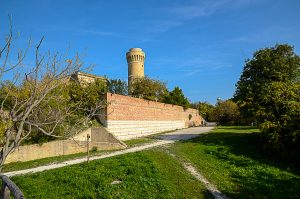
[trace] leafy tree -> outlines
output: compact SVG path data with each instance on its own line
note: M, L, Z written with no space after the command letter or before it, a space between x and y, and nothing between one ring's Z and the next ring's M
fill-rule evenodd
M67 113L69 98L66 85L62 84L52 90L29 114L23 130L26 132L31 132L21 141L24 143L39 143L49 141L55 139L59 136L63 136L65 129L56 124L62 124L61 120L71 117L71 112ZM3 113L13 113L15 104L20 107L19 112L27 111L21 107L20 108L21 104L25 104L26 100L32 98L32 93L31 87L33 83L31 80L27 79L20 85L16 85L11 82L7 81L2 83L0 90L0 101L3 102ZM2 120L4 124L7 124L3 130L9 128L11 122L8 121L12 118L3 115ZM39 87L45 87L42 79L36 86ZM52 134L53 132L53 136L50 136L43 133L43 131ZM2 142L5 141L5 135L1 140ZM32 124L40 124L36 127ZM14 133L17 129L13 129L12 132ZM31 127L26 124L30 123ZM15 102L17 99L18 103Z
M215 107L212 111L211 114L211 118L212 120L217 122L222 125L233 125L238 123L240 115L239 108L237 104L231 100L226 100L224 101L220 100L219 99Z
M299 82L299 75L300 71L299 67L300 63L300 58L293 51L293 47L286 45L277 45L272 48L266 48L255 52L251 60L247 60L243 71L239 81L236 86L237 87L234 98L239 104L243 111L247 111L251 115L256 117L256 113L261 109L263 109L261 102L261 97L264 97L266 88L269 83L276 82ZM263 122L263 117L258 119L262 119L260 122Z
M107 92L108 88L106 82L105 82L101 80L94 80L96 81L92 82L85 86L80 85L80 83L75 81L70 82L67 89L68 89L70 97L70 105L74 104L76 107L78 103L81 103L81 113L84 114L86 113L86 110L91 110L96 104L100 102L101 98L102 95Z
M262 49L255 52L252 59L246 61L241 77L236 86L237 86L234 98L241 108L242 113L256 119L262 131L262 134L271 145L278 150L282 149L288 146L295 146L299 141L299 113L300 93L299 89L300 71L300 57L294 53L293 47L285 44L283 45L277 45L274 47Z
M214 109L214 106L211 104L207 102L198 102L191 104L192 107L198 110L199 110L199 114L207 121L212 121L211 119L211 115Z
M260 127L262 131L264 138L270 143L272 143L272 148L278 151L283 149L290 148L299 147L300 139L300 83L299 82L273 82L266 85L265 94L262 98L262 104L264 105L264 109L257 112L257 116L260 118L264 118L264 122L261 123Z
M119 79L110 79L108 82L108 90L110 93L124 95L128 95L128 87L126 82Z
M173 91L170 92L169 95L166 96L163 102L176 105L182 106L186 109L190 107L190 103L186 97L184 95L182 89L180 89L180 88L176 86Z
M144 78L136 79L131 86L131 95L134 97L139 97L148 100L163 102L168 93L168 91L166 87L166 83L162 82L158 80L151 79L147 77Z
M46 54L40 53L40 47L43 41L43 37L35 47L35 59L32 61L33 65L27 65L24 61L27 51L31 49L30 44L25 51L18 49L15 53L13 32L11 28L8 34L4 41L4 45L0 46L0 118L0 128L1 132L0 149L0 171L8 155L16 149L23 142L33 134L36 133L54 137L61 137L61 131L65 134L78 130L89 121L92 116L98 113L99 102L85 112L84 117L80 117L76 114L79 110L86 109L82 105L84 101L80 101L69 107L70 98L68 94L67 83L70 75L82 68L82 63L77 54L74 58L58 53L48 53ZM9 73L11 77L9 82L3 79L5 73Z

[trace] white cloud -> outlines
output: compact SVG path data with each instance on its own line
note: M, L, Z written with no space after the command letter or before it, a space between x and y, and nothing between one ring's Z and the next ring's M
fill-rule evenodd
M158 33L161 32L167 32L168 30L181 25L182 23L178 21L166 20L164 20L160 21L152 22L152 25L151 23L148 29L148 32Z
M180 73L180 77L186 78L187 77L193 76L198 74L207 72L216 71L226 68L231 67L231 65L227 63L216 60L203 57L194 57L190 58L170 59L161 59L154 62L154 65L160 70L163 68L168 68L168 71L172 66L172 72L176 73Z
M188 21L192 19L197 18L206 17L214 14L220 10L226 10L234 8L238 8L247 6L251 4L255 4L260 3L267 0L210 0L200 1L198 0L184 6L180 5L181 6L174 6L174 5L158 9L157 15L161 16L161 20L151 21L143 21L139 23L139 27L142 25L147 33L161 33L166 32L176 27L183 25Z
M207 1L196 1L193 3L189 5L185 6L179 6L171 7L167 8L168 12L178 18L182 19L187 20L195 18L207 16L211 15L220 10L224 10L234 8L238 8L254 4L265 2L267 0L213 0L215 1L209 0L211 1L205 0Z
M186 6L174 7L169 9L169 12L179 18L186 19L193 19L193 18L206 16L212 14L220 8L225 5L232 0L222 0L220 1L212 1L198 2L195 4Z
M228 41L230 42L243 42L252 43L271 42L282 42L282 41L291 39L297 37L298 33L291 29L287 27L280 27L270 26L272 27L267 27L261 30L251 33L247 35L243 35L239 37L237 37L231 40Z

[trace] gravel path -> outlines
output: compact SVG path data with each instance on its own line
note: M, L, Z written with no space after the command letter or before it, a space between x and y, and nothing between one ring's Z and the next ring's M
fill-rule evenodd
M157 136L157 139L166 140L171 140L175 141L182 140L186 140L191 139L200 135L201 134L211 131L214 127L193 127L195 128L191 128L183 129L168 133Z
M213 129L213 127L196 127L192 128L184 129L179 130L169 133L157 136L157 141L147 144L118 151L112 152L98 156L94 156L89 158L89 161L102 159L119 155L141 151L151 148L168 144L173 143L176 141L181 140L192 139L190 138L196 137L200 134L205 133ZM87 161L86 157L82 158L80 158L72 160L65 161L60 163L55 163L48 165L38 167L34 168L4 173L4 175L10 177L18 175L23 175L27 174L40 172L44 171L63 167L77 164L82 163Z

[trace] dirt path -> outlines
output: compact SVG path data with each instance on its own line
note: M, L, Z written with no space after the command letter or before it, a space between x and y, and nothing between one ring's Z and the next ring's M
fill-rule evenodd
M24 170L14 171L5 173L3 174L9 177L10 177L18 175L22 175L27 174L40 172L48 170L50 170L63 167L82 163L87 161L86 157L82 158L80 158L72 160L65 161L60 163L56 163L52 164ZM90 161L102 159L120 155L130 153L136 152L140 151L159 146L172 143L175 141L161 140L153 143L147 144L140 146L134 147L127 149L109 153L98 156L94 156L89 158Z
M228 197L227 197L223 194L212 184L203 176L198 172L196 168L189 163L183 163L184 168L199 181L203 183L208 190L213 195L215 199L228 199Z
M173 143L178 140L183 140L190 139L194 137L196 137L200 134L205 133L213 129L211 128L213 127L194 127L196 128L191 128L178 130L173 132L161 135L157 137L157 141L147 144L118 151L112 152L98 156L96 156L90 157L90 161L102 159L119 155L141 151L146 150L151 148L168 144ZM44 171L63 167L77 164L82 163L87 161L86 157L82 158L80 158L72 160L65 161L60 163L56 163L52 164L24 170L15 171L4 173L4 175L6 175L10 177L18 175L23 175L27 174L40 172Z

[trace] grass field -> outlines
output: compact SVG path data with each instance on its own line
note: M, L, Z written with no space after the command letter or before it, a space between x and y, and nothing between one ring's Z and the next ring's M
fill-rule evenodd
M183 170L180 164L172 157L160 149L124 155L108 159L82 164L25 176L14 177L13 180L25 194L26 198L205 198L209 197L204 186ZM121 184L110 184L116 180L121 181Z
M28 198L212 198L205 187L182 168L181 162L186 161L191 162L209 181L217 186L219 190L229 197L234 198L300 198L300 169L297 165L293 165L265 155L260 149L259 134L257 129L246 127L220 127L211 132L194 139L173 144L167 148L163 147L141 152L123 155L107 159L93 161L88 164L81 164L44 172L30 175L14 177L13 181L18 185ZM131 146L148 142L147 138L127 142ZM120 180L120 184L110 184L116 180ZM170 153L175 154L174 158Z
M147 137L142 137L144 138L140 138L129 140L124 141L125 143L128 147L132 147L148 143L154 142L155 140L151 138Z
M260 149L259 136L258 130L247 127L220 127L210 133L194 139L176 144L172 146L171 151L183 160L187 160L193 163L209 181L216 185L224 194L232 198L300 198L300 168L295 166L293 167L289 164L275 159L271 159L264 155Z

